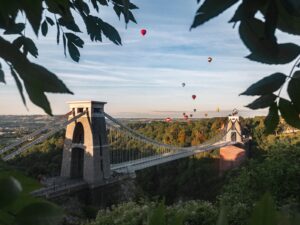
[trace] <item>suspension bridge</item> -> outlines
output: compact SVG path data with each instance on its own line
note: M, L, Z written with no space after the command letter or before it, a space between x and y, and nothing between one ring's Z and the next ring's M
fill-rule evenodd
M239 117L235 114L229 116L227 124L216 136L205 142L197 146L185 147L180 147L159 142L140 133L106 113L104 109L105 102L91 101L77 101L75 102L69 102L70 111L53 122L45 126L22 138L0 150L2 160L7 161L13 159L27 150L34 145L42 142L57 132L65 128L66 129L60 177L54 186L48 186L32 193L37 196L57 196L73 190L77 190L89 187L91 188L108 184L120 180L122 176L131 175L140 170L194 155L203 152L209 151L227 146L231 146L243 142L241 132L241 127L239 121ZM113 149L113 143L108 143L108 132L112 130L116 130L128 138L136 140L149 147L138 151L134 150L117 150Z

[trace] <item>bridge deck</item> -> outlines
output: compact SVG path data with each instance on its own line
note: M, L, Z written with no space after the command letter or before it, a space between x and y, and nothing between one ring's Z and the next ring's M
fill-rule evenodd
M164 154L151 156L149 157L139 159L118 164L112 164L111 166L111 170L120 173L132 173L136 171L161 164L182 158L194 155L203 152L212 150L226 146L236 144L236 142L225 142L221 141L223 142L219 142L212 145L204 146L196 150L186 150L170 152Z

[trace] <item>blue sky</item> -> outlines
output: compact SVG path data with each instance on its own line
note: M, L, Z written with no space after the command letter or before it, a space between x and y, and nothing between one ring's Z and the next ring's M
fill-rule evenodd
M223 14L217 18L196 29L189 31L197 7L196 0L157 0L147 1L132 1L141 8L134 11L138 24L130 23L126 29L123 21L119 21L111 8L103 7L101 13L103 19L116 27L119 31L123 42L123 46L117 46L106 40L102 43L92 43L86 35L80 35L85 42L85 47L81 51L81 59L78 64L63 56L63 49L61 45L57 46L55 40L55 28L53 27L47 38L40 36L36 43L39 48L39 57L37 62L44 65L59 76L76 95L48 94L54 114L60 114L69 110L65 101L76 100L91 100L107 101L106 111L116 116L125 117L150 117L179 116L184 112L189 112L196 108L199 112L196 117L200 116L207 111L214 111L218 106L223 111L235 108L246 110L243 106L250 102L253 98L238 95L254 82L263 77L277 71L289 72L289 65L275 67L252 62L243 57L250 53L243 45L238 35L238 28L233 29L231 24L227 23L233 13L233 9ZM32 104L28 104L28 111L23 105L14 82L6 70L7 86L0 84L0 114L44 114L42 110ZM280 39L285 42L294 38L280 33ZM147 29L147 35L143 37L139 33L142 28ZM193 102L191 94L197 94L197 99ZM212 64L206 61L210 55L213 59ZM182 82L186 82L186 87L181 87Z

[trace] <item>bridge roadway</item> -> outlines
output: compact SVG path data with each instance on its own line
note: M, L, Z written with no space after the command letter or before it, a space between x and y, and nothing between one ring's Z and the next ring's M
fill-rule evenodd
M111 171L119 174L101 182L90 185L86 182L80 179L64 179L60 178L52 184L48 186L32 192L31 194L37 197L55 198L67 194L72 193L89 188L94 188L103 186L111 184L133 176L136 171L168 162L187 157L203 152L212 150L226 146L237 144L236 142L227 142L221 141L211 145L202 146L195 150L186 150L170 152L164 154L152 156L136 160L126 162L118 164L111 164Z
M168 162L187 157L194 155L199 153L208 151L223 147L233 145L238 143L236 142L227 142L221 141L214 144L210 144L203 146L199 147L198 149L192 150L187 150L175 151L153 156L143 158L118 164L112 164L111 166L111 170L116 172L119 173L133 173L136 171L144 169L150 167L162 164Z

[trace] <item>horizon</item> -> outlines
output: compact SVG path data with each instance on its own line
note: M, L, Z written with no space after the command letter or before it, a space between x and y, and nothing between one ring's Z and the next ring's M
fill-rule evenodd
M122 112L120 115L116 114L111 115L119 119L164 119L167 117L164 115L168 114L170 118L177 120L178 119L183 119L182 117L182 113L181 111L173 112L169 112L169 113L162 111L163 112L155 111L157 112L152 112L152 114L141 114L130 112ZM193 117L188 119L201 119L222 118L226 117L233 111L231 110L223 110L222 112L210 111L200 111L195 113L186 111L187 114L193 114ZM241 110L243 111L239 111L239 116L243 118L252 118L257 117L264 116L268 115L266 110L259 110L255 111L251 110ZM29 114L31 115L25 114L1 114L0 116L47 116L51 117L51 116L44 114ZM62 114L56 114L52 116L60 116L64 114ZM207 115L209 116L205 116L205 113L209 114Z

